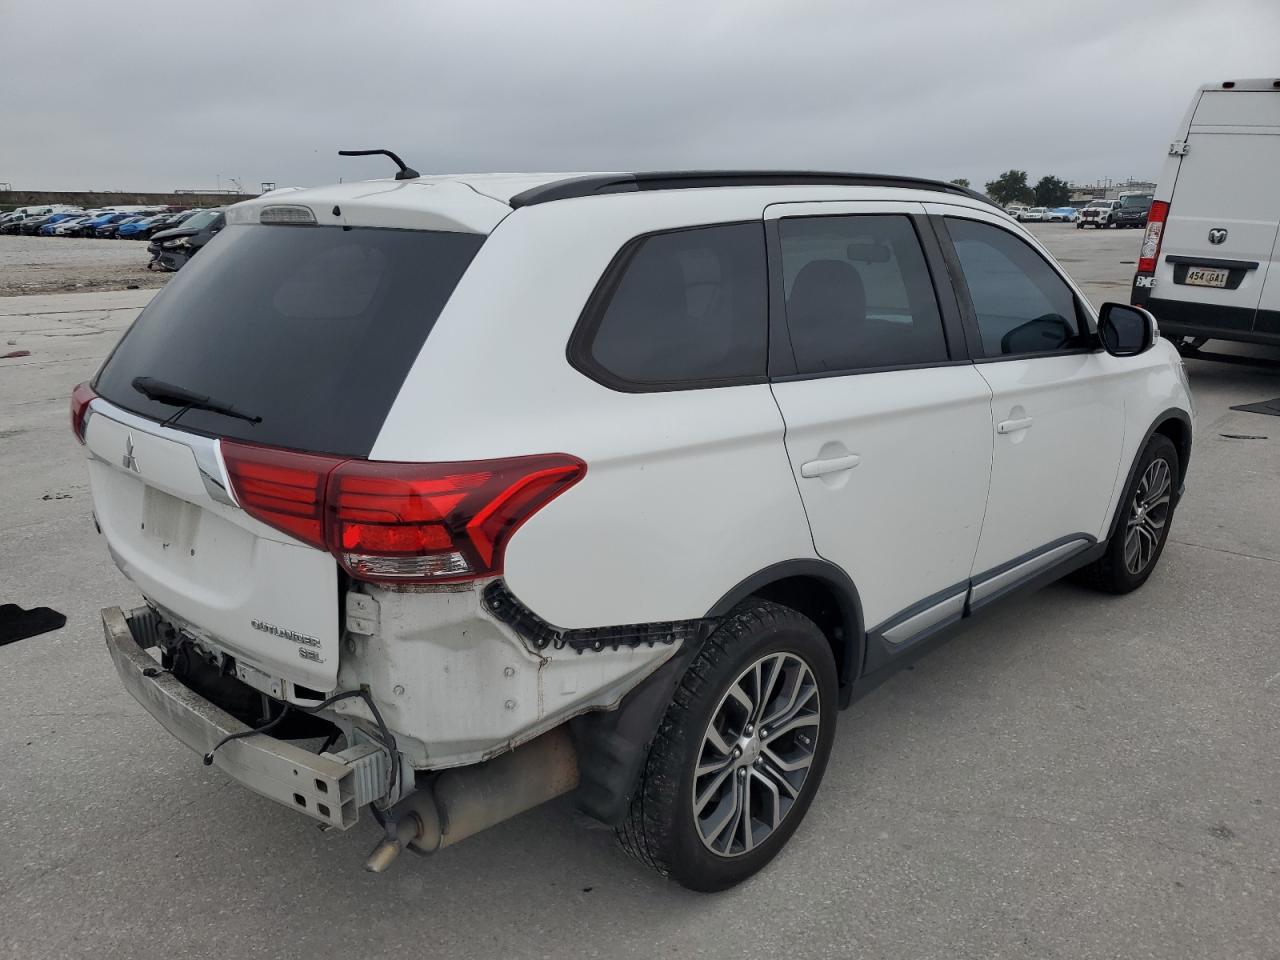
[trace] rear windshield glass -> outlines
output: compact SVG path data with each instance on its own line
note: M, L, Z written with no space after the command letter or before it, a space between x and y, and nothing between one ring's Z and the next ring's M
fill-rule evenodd
M152 300L108 359L93 385L111 403L157 421L175 416L178 429L296 449L351 456L367 456L404 379L439 314L485 237L474 234L362 228L242 225L225 228ZM138 376L165 382L262 419L256 423L148 399L132 385Z

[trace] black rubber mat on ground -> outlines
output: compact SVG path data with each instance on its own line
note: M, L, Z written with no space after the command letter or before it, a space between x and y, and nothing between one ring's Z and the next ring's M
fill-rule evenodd
M1230 409L1238 411L1250 412L1275 416L1280 416L1280 397L1270 400L1241 405L1233 406Z
M26 610L15 604L2 604L0 608L0 646L45 633L63 627L67 621L65 616L45 606Z

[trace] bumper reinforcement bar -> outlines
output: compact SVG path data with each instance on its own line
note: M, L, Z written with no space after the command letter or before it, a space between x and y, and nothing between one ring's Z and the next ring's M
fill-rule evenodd
M370 743L360 743L337 754L313 754L290 742L260 733L229 741L214 754L213 765L245 787L336 829L345 830L357 824L360 808L385 794L391 758L387 750ZM180 682L144 649L156 643L158 617L150 608L142 607L126 613L116 606L101 611L106 642L117 672L127 691L172 735L199 754L205 754L228 735L247 731L249 727Z

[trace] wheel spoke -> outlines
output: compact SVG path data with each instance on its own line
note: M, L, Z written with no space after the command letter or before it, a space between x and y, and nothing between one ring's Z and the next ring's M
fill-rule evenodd
M808 768L811 764L813 758L811 754L805 754L794 760L784 760L775 752L766 746L762 752L768 763L762 768L772 774L777 775L779 771L789 773ZM784 778L780 778L785 785L790 789L790 783Z
M1124 549L1124 555L1126 567L1130 572L1137 572L1136 561L1139 549L1138 546L1139 537L1136 525L1129 532L1126 537Z
M769 795L772 807L772 814L768 824L770 832L778 826L782 817L782 800L776 781L757 770L753 770L749 778L760 784Z
M738 788L740 793L741 817L743 828L743 842L744 852L749 851L754 848L754 833L752 822L750 779L742 776L739 780Z
M805 714L790 718L781 725L768 731L768 736L762 738L764 743L769 744L788 733L804 727L818 727L819 719L816 714Z
M791 700L786 709L780 712L772 719L761 724L772 732L777 726L788 722L801 712L817 692L816 686L807 686L802 688L798 686L796 691L792 695Z
M732 747L716 727L714 722L708 728L704 740L705 743L709 743L712 747L722 755L727 756L731 754Z
M722 770L731 765L733 761L732 756L724 756L707 761L705 760L696 767L694 774L696 778L700 778Z
M720 792L720 788L726 778L732 775L733 771L732 767L727 765L723 771L714 777L713 781L695 798L694 804L695 814L700 814L710 801Z
M773 698L778 679L783 672L784 662L784 657L780 655L773 658L770 662L771 668L760 694L757 715L754 719L757 723L762 721L764 712Z
M705 842L714 849L717 841L731 823L736 823L740 808L738 792L735 785L728 793L728 803L727 808L720 818L712 824L704 827L700 826ZM722 852L727 852L732 843L734 831L730 830L727 842Z
M755 703L741 686L741 679L728 690L728 697L739 704L742 709L745 710L748 718L754 715L755 707Z

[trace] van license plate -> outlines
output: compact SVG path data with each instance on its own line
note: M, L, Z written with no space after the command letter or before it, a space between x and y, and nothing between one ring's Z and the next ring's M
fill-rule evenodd
M1185 284L1221 288L1226 286L1228 275L1228 269L1222 268L1189 267L1184 280Z

